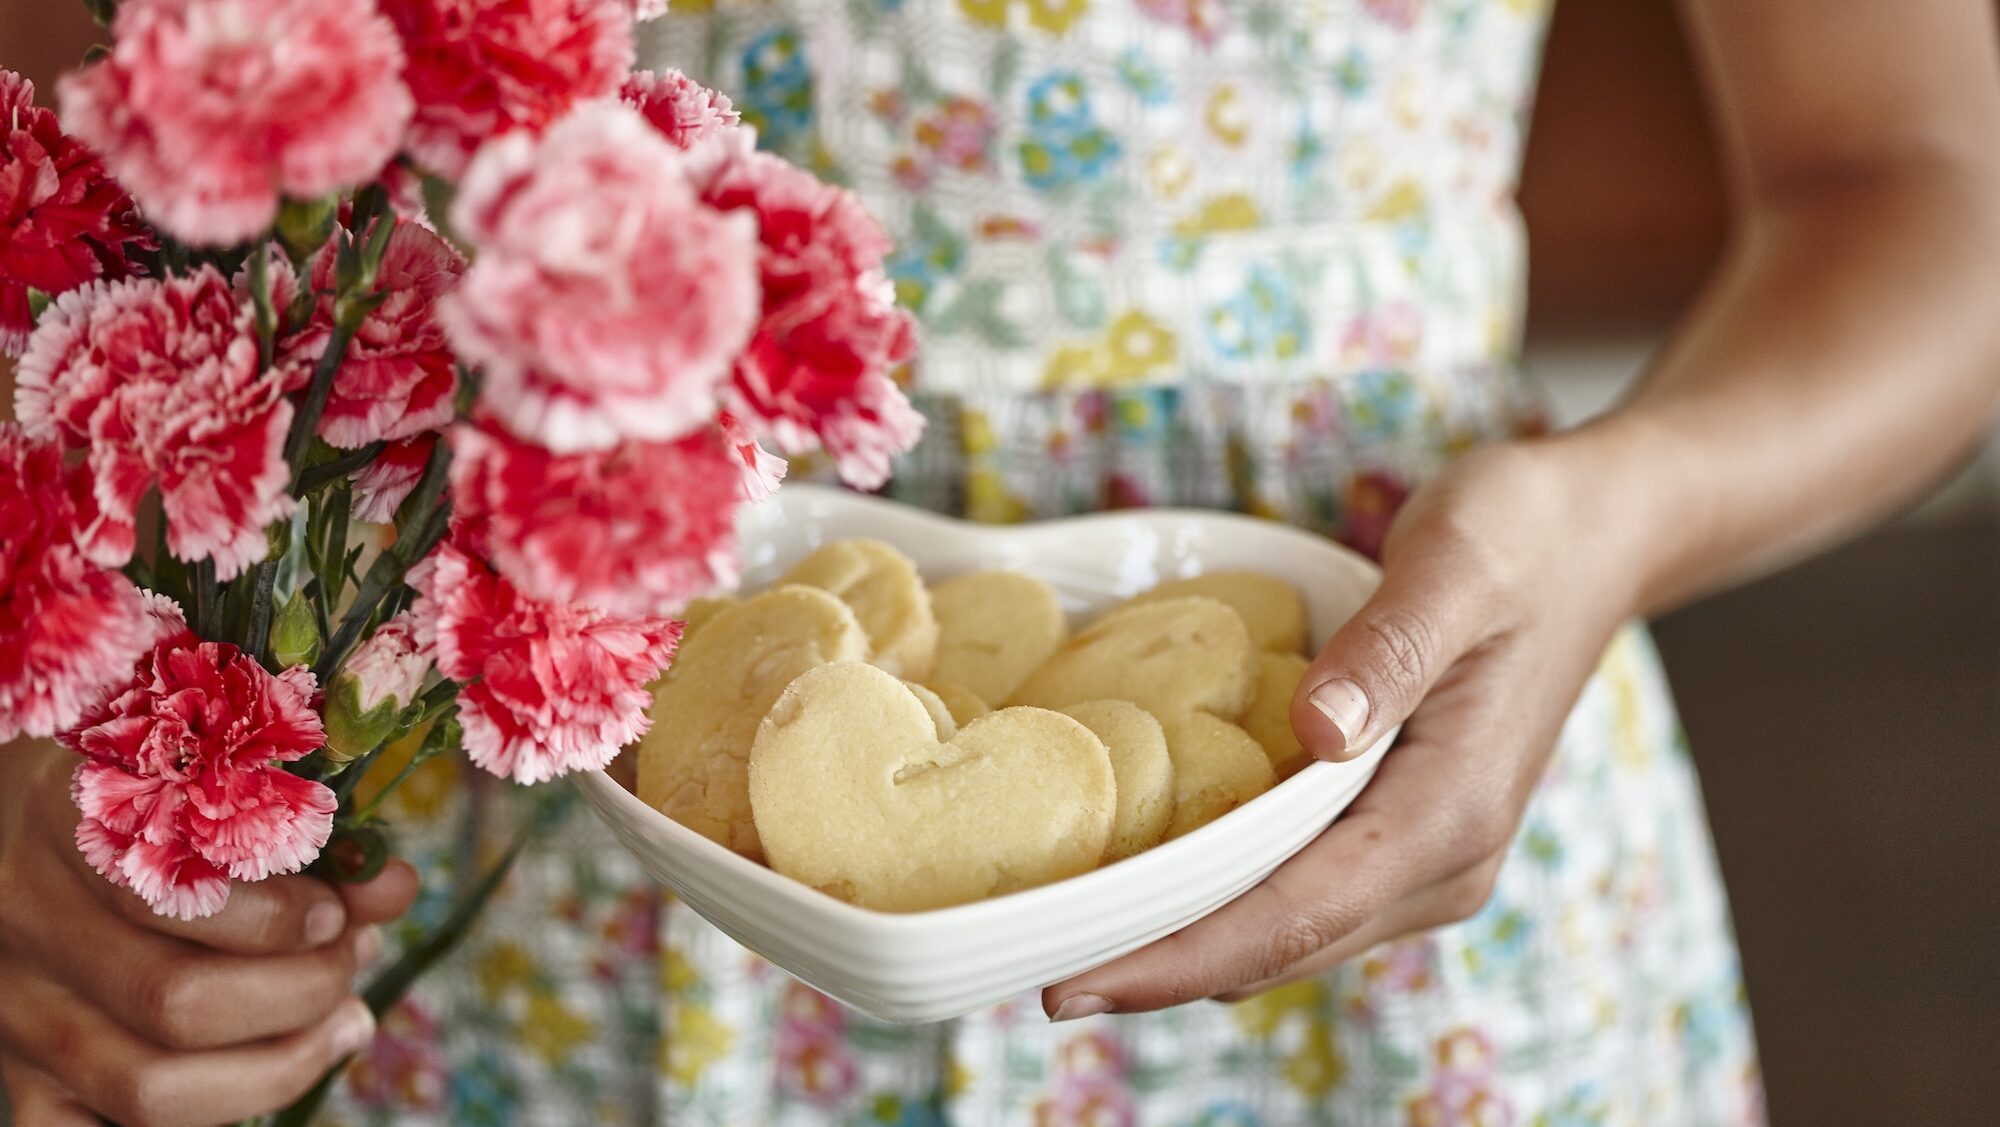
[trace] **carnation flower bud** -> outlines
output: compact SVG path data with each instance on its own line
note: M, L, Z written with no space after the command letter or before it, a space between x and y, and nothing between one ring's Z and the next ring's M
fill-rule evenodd
M270 652L281 667L314 664L320 652L321 635L311 605L302 593L295 593L280 609L271 627L269 636Z
M294 263L303 262L314 254L331 237L338 214L340 195L334 194L311 200L286 200L280 207L277 222L277 235L287 254Z
M411 621L407 615L400 615L382 626L352 654L329 688L325 708L326 758L335 763L346 763L372 751L391 735L405 707L416 698L430 669L429 659L416 646Z

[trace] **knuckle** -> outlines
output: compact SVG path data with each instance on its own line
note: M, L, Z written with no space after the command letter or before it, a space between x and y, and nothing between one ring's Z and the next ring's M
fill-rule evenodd
M147 1061L117 1070L100 1080L101 1103L123 1127L164 1127L171 1122L172 1109L168 1089L169 1079L165 1066L157 1061Z
M1449 886L1445 907L1449 917L1445 922L1454 923L1469 919L1481 912L1491 901L1497 886L1499 866L1495 864L1476 868L1453 881Z
M1427 675L1436 649L1436 630L1423 616L1404 608L1385 608L1369 617L1363 625L1379 661L1406 692L1428 681Z
M191 972L178 967L156 969L142 977L137 988L136 1016L164 1047L172 1049L190 1049L200 1047L196 1042L197 1014L202 998L195 977Z

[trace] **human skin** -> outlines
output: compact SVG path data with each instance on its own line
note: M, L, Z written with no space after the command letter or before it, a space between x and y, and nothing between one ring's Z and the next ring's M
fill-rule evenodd
M1236 999L1327 970L1388 939L1466 919L1484 904L1564 719L1616 626L1793 561L1895 512L1963 461L1992 426L2000 394L2000 82L1993 6L1983 1L1687 0L1684 6L1720 127L1736 217L1730 248L1701 301L1631 396L1601 420L1555 437L1496 445L1464 458L1411 498L1383 549L1384 585L1316 658L1293 704L1293 728L1316 757L1341 760L1403 721L1402 739L1344 817L1249 894L1185 930L1043 992L1054 1018L1152 1010L1203 998Z

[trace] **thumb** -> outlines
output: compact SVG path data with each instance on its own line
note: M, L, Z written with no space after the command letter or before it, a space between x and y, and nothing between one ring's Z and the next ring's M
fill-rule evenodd
M1418 550L1386 564L1382 584L1364 606L1329 640L1303 677L1291 705L1291 724L1304 749L1321 760L1344 761L1357 757L1389 730L1406 720L1443 674L1477 643L1485 619L1480 600L1470 593L1484 585L1470 582L1448 554L1431 554Z

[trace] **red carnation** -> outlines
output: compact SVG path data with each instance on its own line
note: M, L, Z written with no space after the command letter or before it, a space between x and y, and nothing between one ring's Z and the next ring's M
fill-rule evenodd
M73 794L83 815L75 836L87 860L113 883L132 889L160 914L189 919L218 912L227 900L230 879L249 881L300 870L315 859L330 835L336 798L326 786L288 773L276 764L298 760L323 744L322 725L311 704L316 682L303 665L274 676L232 645L203 641L184 627L161 641L142 659L130 687L99 707L64 742L85 757L74 777Z
M392 233L376 276L382 304L367 315L346 351L320 421L318 434L333 446L351 450L381 440L396 441L444 427L453 417L457 361L434 314L437 299L454 285L466 267L463 257L435 233L414 222L403 222ZM313 259L309 283L319 296L311 321L279 342L278 362L288 370L288 386L304 387L332 335L338 246L330 240ZM289 270L274 270L274 299L282 309L296 291Z
M88 473L82 466L66 470L55 443L30 440L17 424L0 423L0 745L22 734L45 738L68 728L113 684L127 675L150 639L139 593L123 575L92 562L80 542L88 538L94 509Z
M106 174L99 159L80 142L62 132L53 112L33 105L34 86L14 72L0 69L0 354L18 355L32 326L28 296L30 287L52 296L99 278L116 278L143 271L134 255L155 246L126 191Z
M540 130L580 102L613 94L631 65L634 50L632 0L382 0L381 6L402 35L408 60L404 77L418 104L405 144L412 157L435 173L456 180L482 142L517 129Z
M703 147L694 158L703 199L719 209L746 209L759 217L762 314L751 344L735 368L729 395L730 408L791 452L823 444L849 484L872 489L888 477L890 459L916 442L923 422L891 379L890 372L914 354L914 332L908 313L898 307L881 265L891 241L852 193L820 181L810 173L775 156L749 151L742 141L727 136Z
M260 373L252 311L215 269L204 267L190 276L92 283L59 297L32 335L20 365L17 405L22 423L35 435L57 437L65 447L87 447L102 524L96 538L109 560L130 558L138 504L157 485L167 519L167 549L183 561L213 556L218 579L230 579L267 552L265 525L290 514L295 503L286 493L288 471L281 452L292 414L279 369Z
M419 641L433 656L440 673L463 684L457 700L465 750L473 764L526 785L544 781L575 771L600 769L648 728L649 685L668 666L680 638L681 623L658 617L618 619L591 608L543 602L529 598L486 565L447 542L411 572L411 582L420 595L413 608Z
M463 425L452 432L454 511L502 576L531 597L555 603L587 604L620 615L654 614L733 584L737 575L733 517L746 477L742 461L713 429L670 442L627 441L607 450L562 455L522 440L503 427L488 423Z

